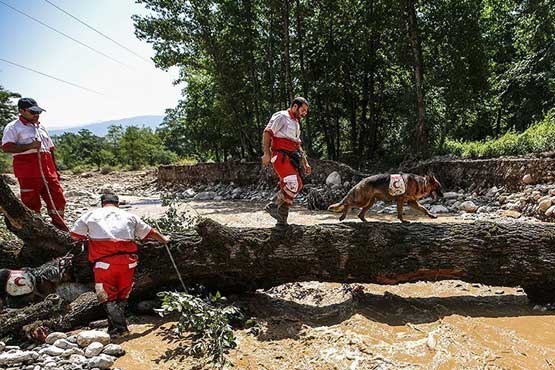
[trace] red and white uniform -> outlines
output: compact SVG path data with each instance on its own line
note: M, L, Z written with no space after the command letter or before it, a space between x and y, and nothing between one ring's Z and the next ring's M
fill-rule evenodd
M280 180L280 188L286 202L290 205L300 191L303 185L301 177L297 168L291 164L289 157L278 150L283 150L293 152L299 150L301 145L300 132L300 123L289 110L285 110L274 113L264 131L269 132L271 136L271 144L272 156L271 161L274 169Z
M14 173L18 180L20 185L21 201L29 208L36 212L40 212L41 206L41 196L45 202L49 213L52 218L54 224L59 224L63 225L63 221L59 220L54 211L55 208L62 215L64 211L66 202L58 177L52 154L55 149L54 145L45 128L40 123L34 124L22 117L8 124L4 129L2 139L2 147L6 148L13 145L29 144L36 139L41 140L40 159L44 176L47 182L50 193L54 204L52 204L47 194L46 188L41 176L38 157L36 148L20 153L13 153L13 167Z
M135 268L138 262L136 239L142 240L150 236L154 232L152 228L136 216L116 207L106 206L85 213L77 220L71 230L71 236L76 239L89 239L88 247L89 261L94 262L95 287L98 299L102 302L127 299L131 291L133 283Z

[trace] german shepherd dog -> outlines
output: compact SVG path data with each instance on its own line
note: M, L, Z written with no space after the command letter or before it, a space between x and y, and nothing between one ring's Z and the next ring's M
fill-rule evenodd
M431 218L437 218L437 216L429 212L428 210L418 203L418 200L431 194L434 200L439 196L442 196L441 189L441 185L433 175L421 176L410 174L401 174L404 181L406 190L404 194L395 196L390 195L389 190L391 174L378 174L366 178L362 180L350 190L341 202L330 205L327 209L334 212L343 212L338 220L343 221L351 208L361 208L358 217L364 222L366 222L365 216L367 211L372 207L376 200L394 200L397 204L397 213L399 220L405 223L409 223L408 220L403 219L403 207L405 202L413 208L422 212Z
M74 273L73 268L73 255L69 253L62 257L58 257L40 266L32 268L26 267L19 270L0 269L0 313L3 309L4 303L9 307L19 308L25 305L35 302L48 295L56 292L56 289L59 284L73 280ZM32 288L30 292L23 294L14 296L9 294L8 288L11 273L24 273L24 282ZM18 285L17 277L14 284Z

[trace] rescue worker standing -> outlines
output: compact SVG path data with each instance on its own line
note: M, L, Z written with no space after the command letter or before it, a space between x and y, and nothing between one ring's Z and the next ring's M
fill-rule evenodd
M54 155L54 145L46 130L39 122L39 116L45 110L38 106L36 100L29 98L21 98L18 102L19 118L9 123L4 129L2 139L2 151L13 154L13 170L20 186L21 201L29 208L40 214L41 204L41 197L45 202L53 225L62 230L69 231L64 219L64 213L66 201L59 180L59 176Z
M271 163L280 180L280 190L272 201L265 206L264 210L277 220L276 227L286 227L289 210L294 199L302 188L302 180L300 174L301 168L308 176L312 172L301 146L300 131L300 119L307 115L309 106L307 100L301 97L296 97L292 102L290 108L273 114L263 133L262 145L263 153L262 162L265 167Z
M135 240L153 239L165 244L168 243L169 239L134 215L119 208L119 198L114 194L102 194L101 199L101 207L90 211L82 215L75 223L70 234L74 240L83 240L88 239L88 258L94 265L95 290L99 301L104 304L108 316L109 328L109 334L114 337L129 334L125 314L126 305L133 286L135 268L138 264L137 247Z

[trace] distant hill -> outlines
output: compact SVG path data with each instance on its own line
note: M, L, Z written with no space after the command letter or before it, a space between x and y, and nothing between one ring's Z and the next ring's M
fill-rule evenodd
M130 126L146 127L155 130L162 123L164 116L158 115L146 115L144 116L140 116L108 121L78 125L78 126L71 127L60 129L53 129L49 130L50 136L60 135L64 133L76 133L82 129L87 129L97 136L106 136L109 126L116 125L120 125L124 128Z

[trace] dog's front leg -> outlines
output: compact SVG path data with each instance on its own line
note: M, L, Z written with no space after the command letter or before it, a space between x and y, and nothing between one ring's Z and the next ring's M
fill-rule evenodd
M410 221L403 219L403 213L404 199L403 201L402 197L398 197L397 200L397 214L400 221L404 223L410 223Z
M410 206L414 209L420 211L429 217L433 219L436 219L437 217L438 216L431 213L424 207L415 200L413 200L408 202L409 206Z

